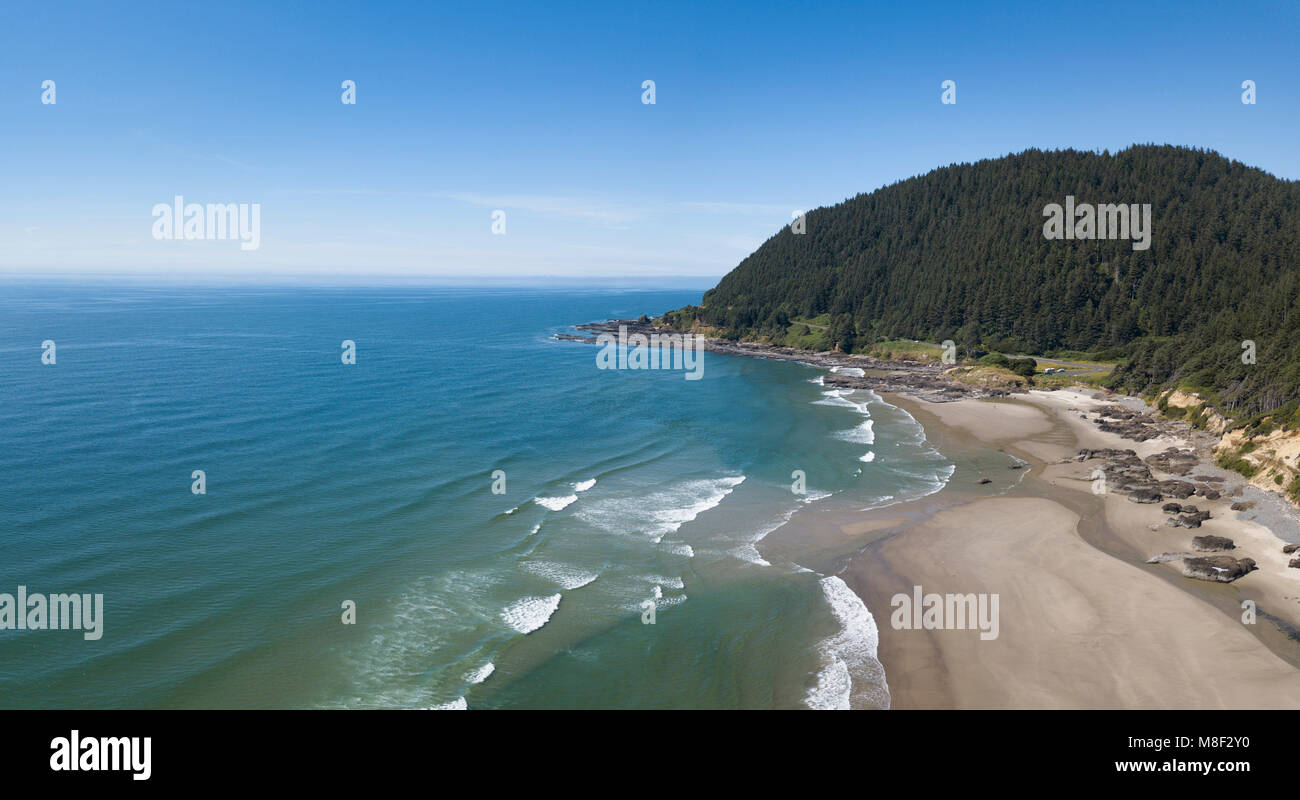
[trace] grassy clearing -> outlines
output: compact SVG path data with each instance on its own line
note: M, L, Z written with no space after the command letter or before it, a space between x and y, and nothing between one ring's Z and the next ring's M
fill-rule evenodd
M831 349L826 330L812 327L803 321L791 323L787 328L782 339L781 344L791 347L806 349L816 351L823 351Z
M869 355L886 360L905 360L931 362L937 362L942 359L943 349L940 345L906 340L888 340L873 344L868 351Z
M1004 388L1023 387L1029 384L1029 380L1007 369L993 366L958 366L945 371L944 375L959 383L974 386L990 388Z

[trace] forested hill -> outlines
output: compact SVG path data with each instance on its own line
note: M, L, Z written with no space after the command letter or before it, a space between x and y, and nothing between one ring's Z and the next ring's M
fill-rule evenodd
M945 167L807 214L805 234L785 226L704 295L702 305L667 314L670 325L719 327L727 336L782 341L792 320L830 314L831 342L841 350L860 350L882 338L952 339L962 348L1042 354L1068 349L1128 357L1113 375L1114 386L1138 392L1179 384L1207 390L1225 413L1239 418L1278 407L1300 395L1300 313L1296 306L1300 264L1300 183L1280 179L1209 151L1145 144L1114 153L1032 150L1001 158ZM1151 204L1150 248L1135 249L1132 239L1076 240L1044 238L1045 206L1065 203L1067 194L1078 204ZM1242 363L1243 340L1255 341L1257 364Z

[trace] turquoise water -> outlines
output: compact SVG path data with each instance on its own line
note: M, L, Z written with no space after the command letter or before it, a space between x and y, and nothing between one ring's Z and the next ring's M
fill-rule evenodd
M5 284L0 296L0 591L103 593L104 635L94 642L71 630L0 630L0 707L625 707L629 708L885 706L889 700L874 652L874 621L837 580L763 557L761 538L802 508L835 501L863 508L933 492L953 470L909 417L871 394L826 392L807 365L705 354L703 380L687 381L681 371L599 371L593 346L553 339L576 322L657 313L700 300L698 292L395 289L204 289ZM795 469L807 473L807 495L790 491ZM356 341L356 364L339 359L344 339ZM193 470L206 472L206 495L191 492ZM56 342L56 364L40 362L45 339ZM356 625L341 622L344 601L356 603ZM506 494L493 494L493 470L504 470ZM655 625L642 623L647 600L655 604Z

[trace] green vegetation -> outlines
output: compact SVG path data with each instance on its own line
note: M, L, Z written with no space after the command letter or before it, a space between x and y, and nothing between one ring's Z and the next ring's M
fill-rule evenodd
M943 348L936 344L903 340L889 340L876 343L867 347L866 352L878 358L934 362L942 360Z
M1292 311L1300 280L1300 186L1205 150L1140 144L1116 153L1031 150L1002 158L945 167L807 214L807 235L783 228L705 294L701 305L668 313L672 326L711 325L736 338L789 340L791 321L825 320L824 348L863 353L879 342L894 356L896 340L954 341L964 359L990 352L1049 354L1117 364L1104 383L1112 388L1148 396L1178 386L1196 386L1211 405L1237 421L1274 415L1274 425L1295 426L1300 418L1300 315ZM1042 234L1044 205L1063 202L1067 194L1084 203L1151 203L1151 247L1134 251L1131 240L1046 240ZM1256 364L1242 364L1243 341L1254 341ZM1181 412L1204 424L1205 411Z
M1241 457L1248 451L1243 447L1231 452L1225 452L1218 455L1215 460L1219 467L1237 472L1249 479L1254 477L1260 469Z
M983 365L997 367L1008 370L1013 373L1031 379L1037 371L1037 362L1031 358L1009 358L1000 353L990 353L978 359L978 363Z
M783 335L774 340L775 344L817 351L824 351L830 349L830 344L826 337L826 331L810 327L807 323L793 322L787 326Z
M1022 387L1027 384L1032 385L1033 381L1001 367L984 365L967 365L956 367L949 373L953 380L970 385L989 387L993 386L1004 387Z

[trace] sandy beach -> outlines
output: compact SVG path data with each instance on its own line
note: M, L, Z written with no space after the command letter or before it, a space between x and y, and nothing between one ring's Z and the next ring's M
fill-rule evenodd
M1074 460L1080 448L1134 449L1141 458L1187 443L1174 434L1139 442L1101 431L1085 414L1116 399L1060 390L1005 398L935 403L891 394L887 399L912 414L942 451L950 447L997 449L1027 462L1025 478L998 496L979 495L972 471L958 471L947 489L922 501L865 512L839 522L845 541L854 540L856 552L839 558L843 578L873 612L880 630L879 659L884 665L894 708L1300 708L1300 569L1288 568L1282 540L1261 524L1238 518L1228 491L1214 501L1200 495L1181 500L1211 514L1198 530L1168 526L1161 503L1138 503L1118 492L1094 492L1096 462ZM914 593L997 595L999 614L997 638L989 640L973 629L907 629L891 624L892 597ZM1236 545L1229 555L1254 559L1259 568L1228 584L1183 576L1181 560L1150 564L1146 559L1162 553L1192 553L1192 536L1228 536ZM1200 463L1195 476L1230 474ZM1248 624L1244 601L1254 602L1254 622Z

